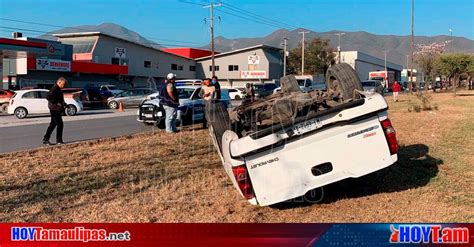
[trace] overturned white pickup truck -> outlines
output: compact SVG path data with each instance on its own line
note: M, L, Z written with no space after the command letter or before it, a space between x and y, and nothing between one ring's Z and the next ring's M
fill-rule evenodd
M293 75L281 79L282 92L275 94L254 102L237 107L229 113L218 102L209 104L205 109L209 120L210 131L226 172L242 196L255 205L266 206L301 196L314 189L343 179L363 176L389 166L397 161L398 146L394 130L387 115L388 106L384 98L379 94L362 92L362 86L354 70L347 64L338 64L328 69L326 81L328 88L327 92L315 91L304 93L300 89Z

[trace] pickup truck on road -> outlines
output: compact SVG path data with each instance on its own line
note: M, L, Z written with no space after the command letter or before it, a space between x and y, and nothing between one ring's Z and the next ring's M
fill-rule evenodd
M302 92L293 75L281 78L282 91L252 103L242 105L229 112L217 102L205 109L209 119L210 133L228 176L241 195L254 205L266 206L299 197L316 188L348 178L355 178L371 173L389 166L397 161L398 146L394 128L388 118L386 101L380 94L363 92L361 84L354 70L348 64L338 64L328 69L326 81L328 88L327 92L318 91Z

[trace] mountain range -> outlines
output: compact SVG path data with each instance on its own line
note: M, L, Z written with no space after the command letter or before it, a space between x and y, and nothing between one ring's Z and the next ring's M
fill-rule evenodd
M410 36L388 35L378 35L362 31L352 32L335 30L327 32L316 32L312 31L305 35L305 39L321 38L330 40L330 45L334 47L338 46L338 37L336 33L344 32L345 34L341 36L341 47L342 51L346 51L357 50L383 59L385 50L387 50L387 60L402 65L406 65L406 56L410 51ZM222 52L238 49L261 44L277 47L282 47L283 39L287 37L289 49L295 48L301 41L301 36L298 32L303 31L303 29L288 30L284 29L279 29L264 37L250 38L242 38L230 39L220 36L215 38L215 42L216 50ZM40 38L55 39L51 34L56 33L62 33L94 31L98 31L122 38L128 40L157 48L163 48L164 46L148 39L135 32L124 27L113 23L104 23L99 25L88 25L66 28L54 31L40 37ZM474 54L474 41L463 37L453 37L451 42L447 45L447 52L458 52ZM437 36L415 36L415 43L427 45L433 43L438 43L451 40L451 37L447 35L439 35ZM211 46L208 45L200 48L208 48Z

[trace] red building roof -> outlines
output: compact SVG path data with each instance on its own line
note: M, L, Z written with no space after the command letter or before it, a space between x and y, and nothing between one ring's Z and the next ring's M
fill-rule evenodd
M163 48L162 51L166 52L180 56L192 59L195 59L203 57L210 56L212 51L208 50L192 48ZM217 52L214 54L218 54Z

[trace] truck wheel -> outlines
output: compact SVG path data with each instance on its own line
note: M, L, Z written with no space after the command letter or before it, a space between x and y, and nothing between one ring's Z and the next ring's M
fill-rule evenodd
M165 124L165 121L166 120L163 119L159 120L159 121L155 123L155 126L159 128L160 129L164 129L166 128Z
M344 101L345 100L350 99L354 97L354 90L359 90L363 91L362 85L355 70L347 63L342 63L333 66L328 69L326 75L326 80L328 91L332 91L340 94Z
M222 151L222 137L224 132L231 129L231 122L229 117L229 113L222 102L216 101L218 102L213 102L207 103L205 108L206 114L208 121L208 125L210 125L216 140L219 147L220 151Z

